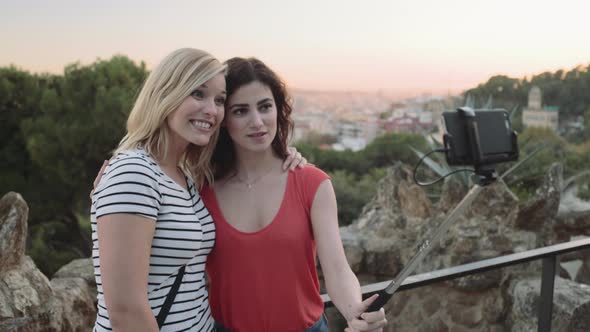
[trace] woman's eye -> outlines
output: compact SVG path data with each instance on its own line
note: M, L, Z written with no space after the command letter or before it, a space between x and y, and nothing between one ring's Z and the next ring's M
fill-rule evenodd
M199 90L196 90L191 93L191 96L197 99L202 99L204 97L204 93L203 92Z
M272 104L263 104L260 108L262 112L267 112L272 108Z
M231 112L235 115L242 115L247 112L245 111L247 110L240 108L238 109L236 109Z
M226 99L222 97L219 97L218 99L217 97L215 101L216 105L220 106L224 106Z

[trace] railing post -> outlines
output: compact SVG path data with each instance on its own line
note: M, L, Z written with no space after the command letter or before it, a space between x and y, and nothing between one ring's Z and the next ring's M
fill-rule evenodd
M542 268L541 291L539 300L538 317L538 332L551 332L552 311L553 303L554 286L556 267L556 255L551 255L542 259Z

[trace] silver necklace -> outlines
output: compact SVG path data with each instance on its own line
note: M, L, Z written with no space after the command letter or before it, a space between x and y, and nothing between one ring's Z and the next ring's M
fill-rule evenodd
M269 171L273 169L272 168L271 166L267 171L263 172L260 176L256 177L254 180L250 181L245 180L238 177L237 172L235 176L236 181L237 181L246 185L247 189L252 189L254 185L271 172Z

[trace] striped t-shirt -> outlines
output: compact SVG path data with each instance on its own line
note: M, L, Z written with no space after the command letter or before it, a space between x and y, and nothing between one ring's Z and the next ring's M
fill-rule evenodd
M112 331L104 298L101 280L99 246L96 219L109 214L122 213L140 215L155 221L155 232L152 242L148 283L148 298L154 317L158 314L181 266L186 264L186 269L179 289L161 331L211 331L213 327L213 320L211 316L207 291L205 287L204 274L206 258L215 243L215 226L190 177L186 177L188 187L188 191L172 180L144 150L138 149L121 153L111 160L92 198L91 216L93 247L93 261L98 293L98 311L94 331Z

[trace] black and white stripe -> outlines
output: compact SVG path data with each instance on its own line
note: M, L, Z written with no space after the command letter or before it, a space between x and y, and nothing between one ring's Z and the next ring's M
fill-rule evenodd
M148 298L155 317L158 313L181 265L186 264L186 270L176 297L161 331L211 331L213 326L204 279L205 261L215 242L215 227L212 219L199 196L192 180L187 176L188 191L170 179L144 150L138 149L119 154L111 161L93 195L91 213L93 248L93 262L98 291L98 312L94 331L112 331L104 299L100 271L99 243L96 232L97 218L113 213L127 213L141 215L156 221L156 227L151 250L148 284Z

